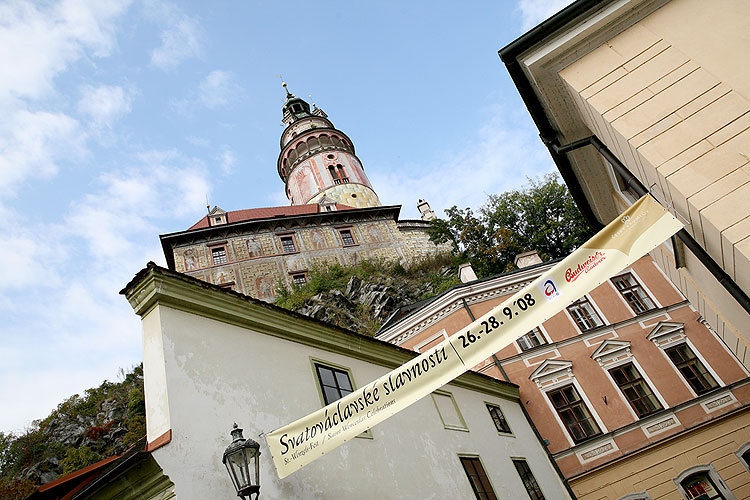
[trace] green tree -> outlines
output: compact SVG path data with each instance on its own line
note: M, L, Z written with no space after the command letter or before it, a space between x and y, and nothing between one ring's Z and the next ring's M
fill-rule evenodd
M487 202L476 215L470 208L460 209L454 206L445 211L447 218L432 221L431 239L438 243L451 242L456 253L469 260L479 276L488 276L514 269L514 256L525 251L536 250L544 258L548 259L566 256L590 237L593 233L579 211L566 187L555 174L549 174L539 179L529 179L529 184L523 188L496 195L490 195Z

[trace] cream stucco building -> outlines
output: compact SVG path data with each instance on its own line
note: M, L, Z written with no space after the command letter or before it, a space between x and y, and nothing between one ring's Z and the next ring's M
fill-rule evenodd
M743 0L615 0L595 1L579 0L502 49L500 54L559 169L585 215L594 226L609 222L647 189L686 222L685 232L652 252L653 258L746 366L750 366L750 138L750 67L747 63L750 40L750 3Z

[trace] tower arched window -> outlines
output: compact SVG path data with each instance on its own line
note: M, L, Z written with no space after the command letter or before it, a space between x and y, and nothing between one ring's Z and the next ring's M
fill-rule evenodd
M289 163L294 163L297 157L297 153L296 150L293 149L289 151L288 155Z
M338 137L334 136L331 137L331 138L333 145L337 147L342 148L344 147L342 142Z
M297 147L296 149L299 156L302 156L307 153L308 150L307 145L305 142L300 142Z
M339 177L340 178L342 183L349 183L349 179L346 175L344 168L341 164L337 164L336 166L338 171Z
M317 137L312 137L307 140L307 144L310 151L314 149L318 149L320 147L320 143Z
M331 138L327 135L320 135L319 138L322 147L331 147L332 145Z

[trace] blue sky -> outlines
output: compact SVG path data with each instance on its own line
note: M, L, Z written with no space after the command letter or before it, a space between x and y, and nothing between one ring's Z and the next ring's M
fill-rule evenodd
M292 92L317 104L350 137L383 204L403 204L402 218L417 218L416 199L425 198L439 214L450 205L479 207L489 194L521 186L527 179L554 169L496 51L565 5L565 0L377 2L171 2L163 0L65 0L57 2L16 0L0 3L0 115L0 241L5 249L0 284L0 431L22 431L33 419L44 418L60 401L140 362L140 323L119 291L149 260L165 264L157 235L186 229L205 214L206 200L227 210L289 204L276 170L284 92L276 75L282 74Z

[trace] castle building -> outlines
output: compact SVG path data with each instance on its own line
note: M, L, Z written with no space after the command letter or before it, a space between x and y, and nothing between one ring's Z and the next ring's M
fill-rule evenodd
M322 110L287 91L287 96L282 111L286 127L281 136L277 167L291 205L285 206L228 211L215 207L203 218L187 230L160 236L168 268L267 301L274 301L276 285L304 284L308 278L307 273L314 265L333 264L350 265L368 259L396 260L405 264L450 248L430 243L427 231L434 214L425 200L419 200L421 220L399 220L400 206L383 206L367 177L350 138L335 127Z
M582 500L735 499L750 498L750 374L716 332L664 274L648 254L561 311L472 369L518 385L523 407L533 421L575 496ZM396 311L375 337L421 353L471 323L552 267L556 262L542 262L536 254L525 253L516 258L518 270L483 279L467 281L429 300Z

